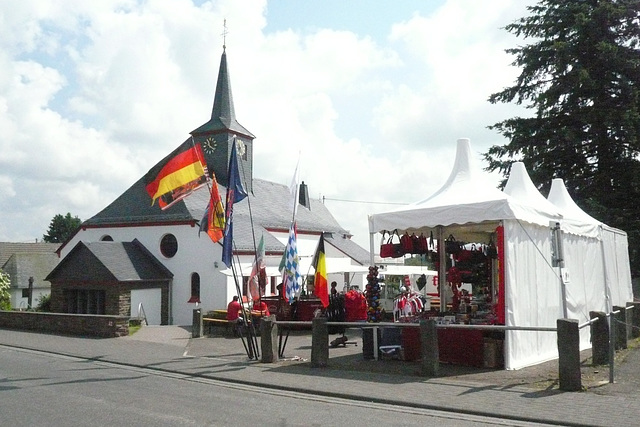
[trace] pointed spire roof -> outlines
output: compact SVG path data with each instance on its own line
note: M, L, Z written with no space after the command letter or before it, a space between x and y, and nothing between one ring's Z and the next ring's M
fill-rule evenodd
M440 189L426 199L417 202L417 205L429 206L464 203L472 203L478 201L484 201L488 199L501 199L505 198L501 191L496 188L487 187L485 182L480 175L477 166L472 160L470 141L468 138L461 138L457 140L455 161L450 174L447 180Z
M525 203L527 203L553 213L557 214L561 213L560 209L547 200L539 191L531 179L523 162L514 162L511 166L510 174L504 189L505 193Z
M578 206L568 192L562 178L554 178L552 181L551 188L547 199L561 210L563 217L573 220L583 221L592 224L601 224L601 222L587 214L587 213Z
M231 88L227 66L226 49L224 49L221 58L212 112L211 119L207 122L191 132L191 134L205 133L221 131L231 131L253 138L256 137L244 127L237 122L236 118Z

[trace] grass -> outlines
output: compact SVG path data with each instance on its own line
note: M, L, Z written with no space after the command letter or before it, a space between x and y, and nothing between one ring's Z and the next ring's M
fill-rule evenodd
M138 321L131 321L129 324L129 335L132 335L136 333L142 326L140 322Z

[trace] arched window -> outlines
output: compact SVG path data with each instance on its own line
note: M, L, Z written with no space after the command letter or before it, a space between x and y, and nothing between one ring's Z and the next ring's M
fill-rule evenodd
M105 235L100 238L100 241L113 241L113 238L109 235Z
M172 258L177 253L178 247L178 243L176 237L172 234L167 234L162 237L160 244L160 250L163 255L168 258Z
M191 297L188 302L189 303L200 303L200 277L198 273L192 273L191 278Z

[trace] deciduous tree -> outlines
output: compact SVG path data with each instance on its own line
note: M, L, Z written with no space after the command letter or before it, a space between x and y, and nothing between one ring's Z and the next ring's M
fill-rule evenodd
M68 213L64 216L60 214L55 215L50 224L48 232L43 236L44 242L55 243L62 243L72 236L74 232L78 229L82 222L77 216L73 217Z

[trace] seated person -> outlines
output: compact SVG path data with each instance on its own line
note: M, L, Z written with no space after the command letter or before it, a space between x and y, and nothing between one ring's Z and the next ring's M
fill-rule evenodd
M268 307L266 303L260 299L254 301L252 310L252 314L257 316L264 317L269 316L270 314Z
M227 309L227 313L226 317L229 322L239 322L241 318L242 307L238 300L238 296L233 296L232 301L228 304Z

